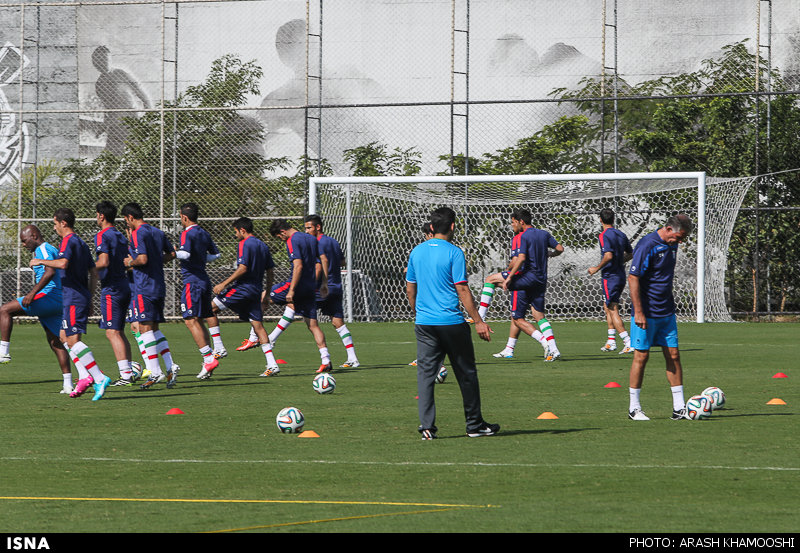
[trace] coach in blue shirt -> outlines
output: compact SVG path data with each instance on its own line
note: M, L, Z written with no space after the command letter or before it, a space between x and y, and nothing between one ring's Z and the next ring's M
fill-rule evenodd
M679 214L669 218L663 227L643 237L634 248L628 280L630 297L632 306L631 345L635 349L629 379L629 417L633 420L649 420L641 408L640 395L645 367L648 362L650 347L661 346L666 362L666 376L671 388L673 403L672 420L680 420L686 418L683 384L682 368L678 346L678 338L673 285L678 246L693 229L693 223L687 215Z
M469 437L489 436L499 432L499 425L486 423L482 418L479 385L470 328L459 308L459 299L475 324L475 329L482 340L490 341L491 329L478 314L472 294L467 285L466 261L463 251L451 243L455 225L455 211L443 206L430 214L433 238L415 247L410 254L406 276L409 303L415 312L415 332L417 340L417 365L419 428L423 441L436 438L434 390L436 376L445 356L449 358L461 391L466 421L466 430Z

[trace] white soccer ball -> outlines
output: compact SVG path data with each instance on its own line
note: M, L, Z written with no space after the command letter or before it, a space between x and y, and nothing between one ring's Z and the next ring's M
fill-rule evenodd
M707 396L701 395L695 395L688 400L686 404L687 418L694 420L701 420L709 418L711 416L713 407L711 399Z
M442 366L437 374L436 378L436 382L439 383L444 383L448 375L448 371L445 366Z
M320 394L326 394L333 393L336 386L336 382L333 376L328 373L320 373L314 377L312 385L315 391Z
M276 418L276 423L281 432L286 433L297 433L301 431L304 425L305 419L303 413L295 407L286 407L279 412Z
M712 409L718 409L724 406L726 401L724 392L720 388L716 387L709 387L702 391L701 395L709 397L711 401L712 405Z

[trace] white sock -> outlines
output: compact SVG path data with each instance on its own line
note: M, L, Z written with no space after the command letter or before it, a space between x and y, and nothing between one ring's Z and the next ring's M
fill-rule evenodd
M251 327L249 336L248 341L257 343L259 342L258 337L254 329Z
M269 341L274 344L277 339L289 326L293 321L295 311L291 308L287 306L285 309L281 319L279 319L275 329L269 334Z
M71 349L67 343L62 343L70 358L78 371L78 379L82 380L90 376L88 372L78 358L74 356Z
M70 389L70 391L73 387L72 381L72 377L71 373L64 373L62 374L63 380L63 387L66 389Z
M680 410L685 408L684 390L682 385L677 386L672 386L671 389L673 404L673 410Z
M97 365L91 350L86 344L79 340L71 349L71 351L77 361L76 365L80 364L84 366L85 370L92 376L95 382L102 382L105 376Z
M335 330L337 331L342 341L342 342L346 349L348 361L356 361L357 359L352 338L350 333L346 325L343 325Z
M629 411L631 412L637 409L641 409L640 399L640 395L641 389L629 388Z
M273 368L277 367L277 363L274 356L271 343L267 343L265 344L261 344L261 348L266 360L266 364L268 368Z
M619 337L623 340L624 344L626 347L630 347L630 337L627 331L624 331L620 332Z
M10 346L10 342L4 341L0 341L0 355L8 355L9 353Z
M531 335L532 338L538 341L545 351L549 351L549 346L546 339L543 334L539 331L534 329Z
M607 341L609 343L615 343L616 337L616 330L614 329L608 329L607 336L608 334Z
M152 330L141 334L142 344L144 351L144 359L146 368L151 371L151 377L158 377L164 374L160 367L157 343L154 332Z
M158 353L164 360L165 367L170 370L173 364L173 362L168 342L166 338L160 330L154 331L154 336L156 340L156 345Z
M478 312L482 319L484 319L492 302L495 289L495 284L485 283L483 286L482 291L480 296L480 300Z
M506 348L508 350L514 351L512 350L514 350L518 340L517 338L513 338L509 337L507 341Z
M327 346L322 348L319 348L320 356L322 365L326 365L330 364L330 358Z
M214 357L213 351L210 346L206 345L199 349L200 352L203 357L204 364L210 362Z
M549 322L546 318L542 318L538 323L539 328L547 341L549 348L552 353L558 353L559 351L556 344L555 338L553 333L552 328Z
M131 362L126 360L122 360L117 362L119 373L121 378L129 379L132 377Z
M222 342L220 329L219 325L214 327L209 327L209 333L211 337L213 344L213 349L217 351L224 349L223 340Z

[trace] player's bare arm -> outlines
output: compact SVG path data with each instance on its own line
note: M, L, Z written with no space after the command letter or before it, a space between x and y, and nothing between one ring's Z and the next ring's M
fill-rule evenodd
M220 294L223 291L232 283L243 276L248 270L248 266L240 264L232 274L226 279L217 285L213 289L213 293L216 295Z
M613 258L613 252L605 252L601 261L598 265L588 268L588 273L591 275L595 274L601 270L605 266L612 262Z
M642 311L640 292L639 277L635 275L629 275L628 280L630 298L635 315L634 322L635 320L636 325L643 329L646 329L646 319L645 315Z

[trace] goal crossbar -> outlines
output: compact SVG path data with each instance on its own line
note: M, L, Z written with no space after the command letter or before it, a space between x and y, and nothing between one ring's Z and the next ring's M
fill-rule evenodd
M308 212L319 214L324 217L326 213L318 213L320 208L318 197L321 187L334 185L343 189L345 227L344 246L347 270L345 278L345 294L352 294L346 299L347 311L346 317L352 321L353 261L352 257L353 243L351 192L360 186L373 184L390 185L456 184L489 183L534 183L611 181L682 180L696 183L697 199L696 213L692 213L696 221L696 244L697 248L696 287L697 302L696 321L701 323L706 321L705 303L706 289L706 172L653 172L619 173L554 174L518 175L445 175L377 177L366 176L354 177L313 177L309 178L308 199Z

